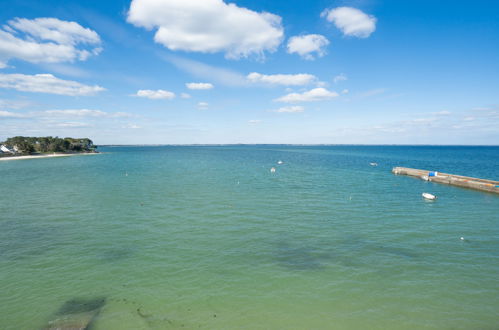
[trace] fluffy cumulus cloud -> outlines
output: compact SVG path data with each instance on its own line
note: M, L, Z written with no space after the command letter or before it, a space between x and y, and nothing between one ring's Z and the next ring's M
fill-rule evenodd
M161 90L138 90L135 96L140 97L142 97L152 99L165 99L169 100L175 98L175 94L172 92L159 89Z
M331 99L337 97L338 93L328 90L324 88L317 88L310 90L303 93L290 93L275 100L279 102L292 103L305 102L322 101Z
M92 86L82 84L78 82L74 81L60 79L50 74L38 74L34 75L16 74L0 74L0 88L15 89L19 91L31 92L35 92L73 96L81 96L92 95L105 90L104 88L96 85Z
M302 106L285 106L287 107L282 107L276 110L275 111L275 112L282 113L300 113L304 111L306 109Z
M297 86L310 84L318 79L315 76L310 74L283 74L267 75L254 72L247 75L246 79L252 83L260 83L272 85Z
M362 38L367 38L376 30L376 19L373 15L368 15L358 9L350 7L338 7L333 9L327 9L320 15L326 18L329 22L333 23L337 28L341 30L344 35Z
M308 34L310 35L297 36L291 37L288 41L287 48L287 52L291 54L295 53L299 55L303 58L309 60L315 59L314 54L319 57L323 57L326 53L325 48L329 43L328 39L321 35L315 34Z
M189 89L194 90L206 90L214 88L213 84L209 83L186 83L186 87Z
M14 58L19 59L33 63L47 63L70 62L77 60L86 60L89 56L98 54L101 50L100 46L101 42L99 35L95 31L83 27L75 22L64 21L54 18L37 18L32 20L24 18L17 18L10 21L0 29L0 67L7 67L7 61Z
M220 52L225 52L227 58L236 58L247 57L253 54L263 56L264 51L275 51L281 42L284 35L280 16L264 12L260 13L240 7L233 3L228 4L221 0L132 0L128 14L127 21L138 27L143 27L149 30L157 29L154 37L155 41L174 51L178 50L209 53Z

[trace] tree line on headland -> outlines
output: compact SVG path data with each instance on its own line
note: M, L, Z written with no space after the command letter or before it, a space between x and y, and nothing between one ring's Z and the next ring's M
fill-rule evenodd
M17 136L9 138L0 144L17 154L27 155L35 153L52 153L56 152L67 153L90 152L96 152L96 148L97 148L89 138L73 138L69 137L63 138L47 136L49 137L31 137Z

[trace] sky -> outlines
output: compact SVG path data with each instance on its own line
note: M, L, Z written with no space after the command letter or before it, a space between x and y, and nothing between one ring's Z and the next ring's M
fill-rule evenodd
M234 144L238 143L341 144L404 144L499 145L499 1L365 0L234 0L123 0L103 1L43 0L0 0L0 141L12 136L90 137L96 144Z

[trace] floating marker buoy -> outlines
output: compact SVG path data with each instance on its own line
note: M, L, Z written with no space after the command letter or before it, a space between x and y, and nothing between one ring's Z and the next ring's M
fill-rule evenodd
M280 165L283 164L283 161L280 160L276 163Z
M370 166L378 166L378 164L374 162L372 162L371 161Z
M460 240L464 241L465 240L464 237L460 237Z
M271 173L275 173L276 171L276 170L273 166L270 170Z
M435 200L437 197L436 196L429 193L422 193L422 197L424 197L426 199L431 200Z

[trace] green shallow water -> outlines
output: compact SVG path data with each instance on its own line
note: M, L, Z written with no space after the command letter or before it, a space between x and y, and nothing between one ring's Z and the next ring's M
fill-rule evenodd
M495 329L499 319L499 196L391 175L392 166L405 166L494 179L499 179L499 147L355 147L238 146L194 147L129 147L101 148L105 153L89 156L0 162L0 307L0 329L39 329L46 326L65 302L74 299L105 299L105 303L92 325L92 329L401 329ZM435 203L421 199L421 192L430 192L440 197ZM379 162L379 167L369 167L369 162ZM273 175L269 170L273 165L278 170Z

